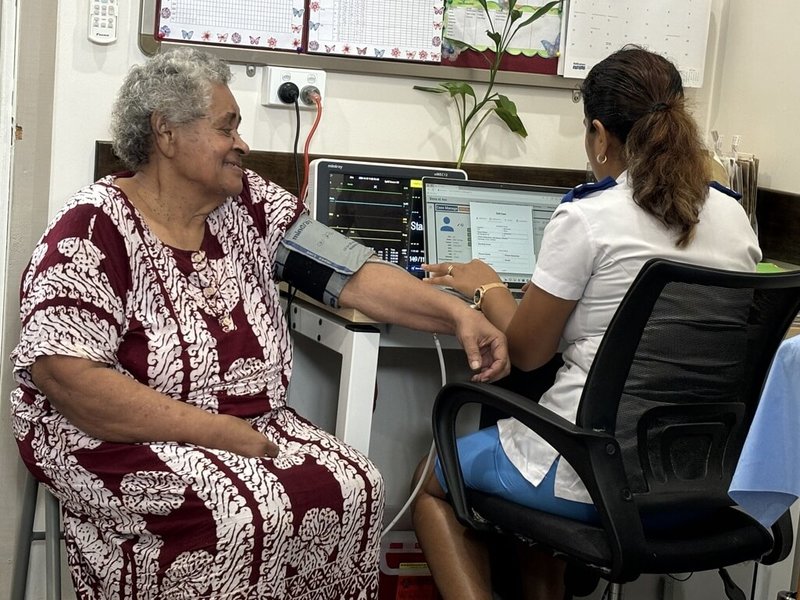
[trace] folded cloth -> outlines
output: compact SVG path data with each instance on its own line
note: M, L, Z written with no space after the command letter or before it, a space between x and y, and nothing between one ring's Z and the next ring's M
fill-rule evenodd
M754 419L747 437L729 489L729 495L743 510L768 528L787 510L800 495L800 335L782 342L773 360Z

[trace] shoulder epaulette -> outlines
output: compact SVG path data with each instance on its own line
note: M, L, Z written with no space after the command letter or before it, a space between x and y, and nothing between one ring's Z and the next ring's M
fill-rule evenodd
M710 187L719 191L737 200L741 200L742 196L743 195L723 185L716 181L712 181L709 183L709 187Z
M561 201L562 203L571 202L574 200L580 199L591 193L608 189L617 185L617 181L610 176L608 176L597 182L580 184L565 194Z

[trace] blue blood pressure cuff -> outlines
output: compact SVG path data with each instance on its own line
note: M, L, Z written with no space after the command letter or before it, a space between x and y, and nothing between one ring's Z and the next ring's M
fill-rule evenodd
M304 214L288 229L277 251L276 277L294 286L314 299L335 308L339 308L339 297L343 288L348 281L374 254L373 250L350 239Z

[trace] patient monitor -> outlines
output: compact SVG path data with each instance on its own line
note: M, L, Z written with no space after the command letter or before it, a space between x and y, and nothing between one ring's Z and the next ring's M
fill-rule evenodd
M425 259L422 205L422 178L432 176L443 178L464 180L468 177L463 170L428 166L328 159L316 159L310 165L307 203L315 219L337 231L373 249L378 257L401 267L420 278L424 276L420 266Z

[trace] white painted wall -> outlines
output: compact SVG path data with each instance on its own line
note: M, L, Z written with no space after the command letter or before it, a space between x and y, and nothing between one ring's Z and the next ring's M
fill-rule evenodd
M800 83L790 76L784 76L770 56L797 57L800 43L793 28L800 16L800 4L777 0L755 3L732 0L713 0L705 87L688 92L698 120L705 129L716 128L724 135L742 134L744 150L760 155L762 184L785 191L800 192L794 176L798 140L789 110L800 101ZM49 192L29 198L40 218L56 212L70 194L93 178L94 140L108 139L109 114L114 95L129 66L145 59L137 46L138 1L121 2L120 40L109 46L95 46L86 40L84 4L68 0L25 0L22 9L31 4L46 5L57 20L53 85L52 145L40 145L47 156L36 176L49 179ZM311 147L313 153L378 157L402 160L453 160L455 156L449 113L441 99L411 89L421 80L330 72L328 76L324 117ZM418 380L410 382L408 374L419 370L419 354L399 351L382 358L378 381L380 393L373 435L373 456L386 474L391 510L401 502L413 464L429 445L426 415L439 378L432 349ZM581 105L572 103L570 91L509 86L500 89L516 102L530 135L524 142L497 125L487 127L467 155L467 162L575 169L585 168ZM259 105L260 74L248 79L243 67L235 66L232 88L244 114L241 133L254 150L292 151L295 111ZM308 344L299 344L296 376L292 391L298 397L311 391L324 400L336 371L319 365L332 358ZM722 595L716 577L696 577L676 590L675 600ZM5 597L10 575L12 538L6 534L0 546L0 597ZM13 531L20 506L12 498L0 517L0 532ZM779 573L757 597L772 600L777 590L789 588L788 573ZM655 583L651 578L629 591L630 598L655 599ZM19 468L5 461L0 462L0 478L7 482L21 482ZM331 405L322 405L314 415L322 425L333 426ZM13 441L7 434L0 437L0 452L4 457L17 454ZM450 352L447 361L454 377L463 366L457 353ZM749 567L737 569L737 580L748 586ZM302 112L302 135L308 130L313 114ZM398 421L408 426L406 438L396 436ZM6 301L6 315L17 312L13 300ZM37 554L33 572L42 573L41 554ZM0 413L7 431L7 410ZM16 249L24 256L30 247ZM40 584L34 597L42 597ZM3 389L11 385L5 376Z
M797 173L800 159L800 137L796 114L800 96L800 80L796 75L796 64L800 49L796 26L800 21L800 3L789 0L766 0L759 2L733 0L726 3L722 16L723 30L718 69L722 75L714 88L710 124L725 137L725 145L729 147L731 136L738 134L742 136L741 151L755 153L760 159L759 184L763 187L800 194L800 178Z

